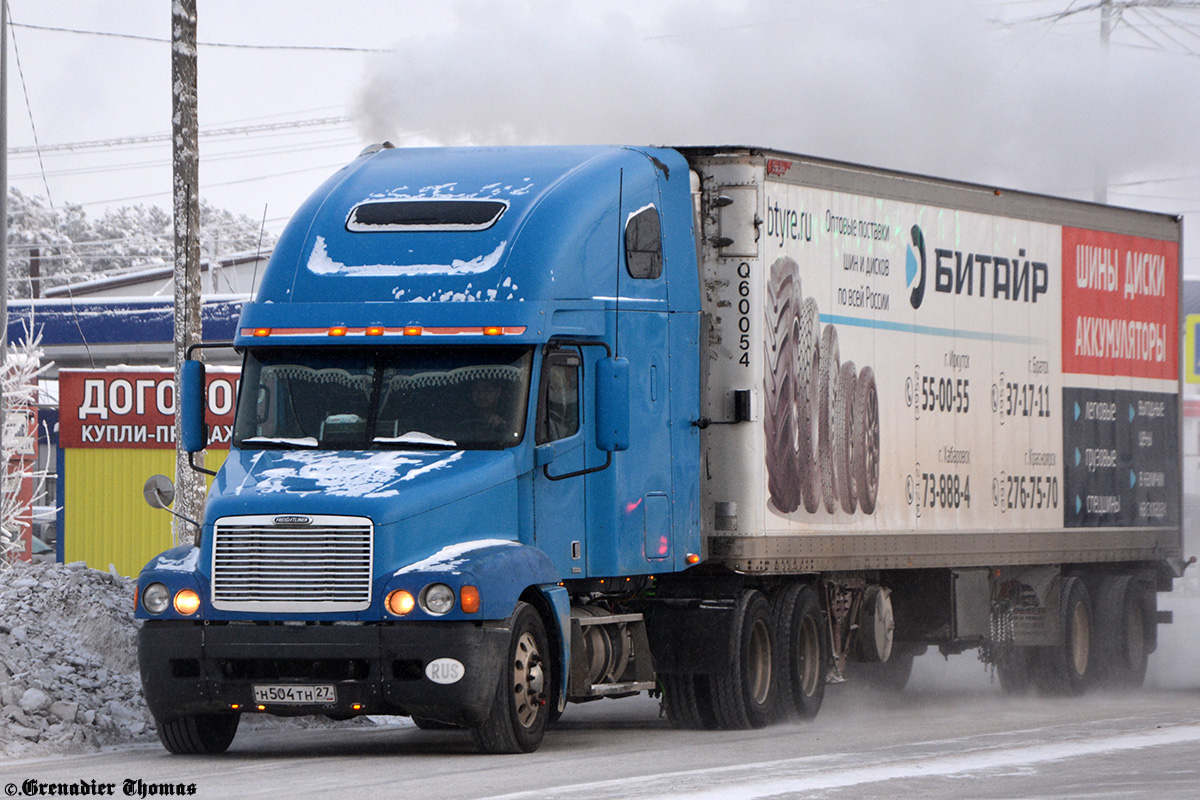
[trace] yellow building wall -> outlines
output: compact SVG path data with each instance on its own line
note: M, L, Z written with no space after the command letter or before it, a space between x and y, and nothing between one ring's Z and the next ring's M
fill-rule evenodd
M161 474L174 478L175 451L162 449L116 449L72 448L63 451L64 493L59 497L63 507L63 549L65 562L85 561L92 568L107 571L111 565L122 575L134 577L152 557L173 546L172 529L173 516L165 510L153 509L145 501L142 489L150 475ZM206 451L205 467L216 471L229 453L225 450Z

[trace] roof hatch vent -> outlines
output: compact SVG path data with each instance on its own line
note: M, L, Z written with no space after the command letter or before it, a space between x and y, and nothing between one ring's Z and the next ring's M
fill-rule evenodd
M496 223L508 207L508 202L498 200L449 199L393 199L363 202L354 207L347 218L346 229L352 232L480 231L489 228Z

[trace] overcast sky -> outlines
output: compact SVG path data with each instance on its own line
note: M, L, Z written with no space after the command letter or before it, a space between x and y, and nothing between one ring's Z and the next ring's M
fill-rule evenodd
M361 0L352 4L314 0L198 0L202 197L260 220L277 233L307 193L369 143L387 138L399 145L517 143L750 144L1006 187L1092 199L1098 163L1107 170L1109 203L1187 214L1188 242L1200 242L1200 21L1200 5L1182 0L1173 8L1129 6L1116 22L1105 69L1096 4L1090 0L933 0L921 3L698 0L531 0ZM170 15L168 0L9 0L12 29L8 60L10 182L24 192L78 204L96 216L107 207L149 202L170 208L170 49ZM1200 274L1199 245L1187 244L1187 271ZM42 158L30 151L35 127Z

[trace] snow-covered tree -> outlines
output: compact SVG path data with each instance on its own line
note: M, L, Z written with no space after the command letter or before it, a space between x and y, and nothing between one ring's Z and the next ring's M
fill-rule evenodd
M41 333L27 336L18 344L9 346L2 379L5 427L0 455L0 511L0 570L10 566L24 549L21 520L30 520L29 497L23 497L17 489L23 479L44 480L44 475L35 474L35 468L31 463L18 468L9 468L17 449L15 446L28 432L20 429L26 419L16 412L35 408L38 378L52 366L52 362L42 364ZM34 496L40 494L39 487L35 487Z
M52 208L42 196L25 194L16 188L10 188L8 209L9 291L11 297L30 297L33 293L30 265L36 262L40 279L39 294L53 286L173 263L173 233L171 213L155 205L133 205L107 209L100 217L91 220L80 206L68 204ZM200 205L201 253L218 256L255 250L260 246L270 248L274 243L274 236L262 234L259 223L242 214L236 214L203 201Z

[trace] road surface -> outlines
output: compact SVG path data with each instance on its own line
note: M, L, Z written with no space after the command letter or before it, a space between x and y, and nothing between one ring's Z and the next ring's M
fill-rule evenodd
M406 720L375 727L359 725L321 728L243 726L228 754L217 757L173 757L157 746L142 746L87 756L0 762L0 783L14 785L17 797L33 784L112 783L114 796L147 796L160 784L195 786L195 797L397 797L424 799L589 800L640 798L896 798L1132 797L1195 798L1200 790L1200 662L1191 643L1200 627L1195 601L1176 610L1176 625L1165 630L1160 650L1152 659L1148 688L1140 692L1071 698L1005 696L971 652L945 660L935 654L920 658L907 691L886 695L848 684L831 685L818 720L751 731L685 731L672 729L658 714L658 702L646 696L569 707L537 753L520 756L478 756L465 732L417 730Z

